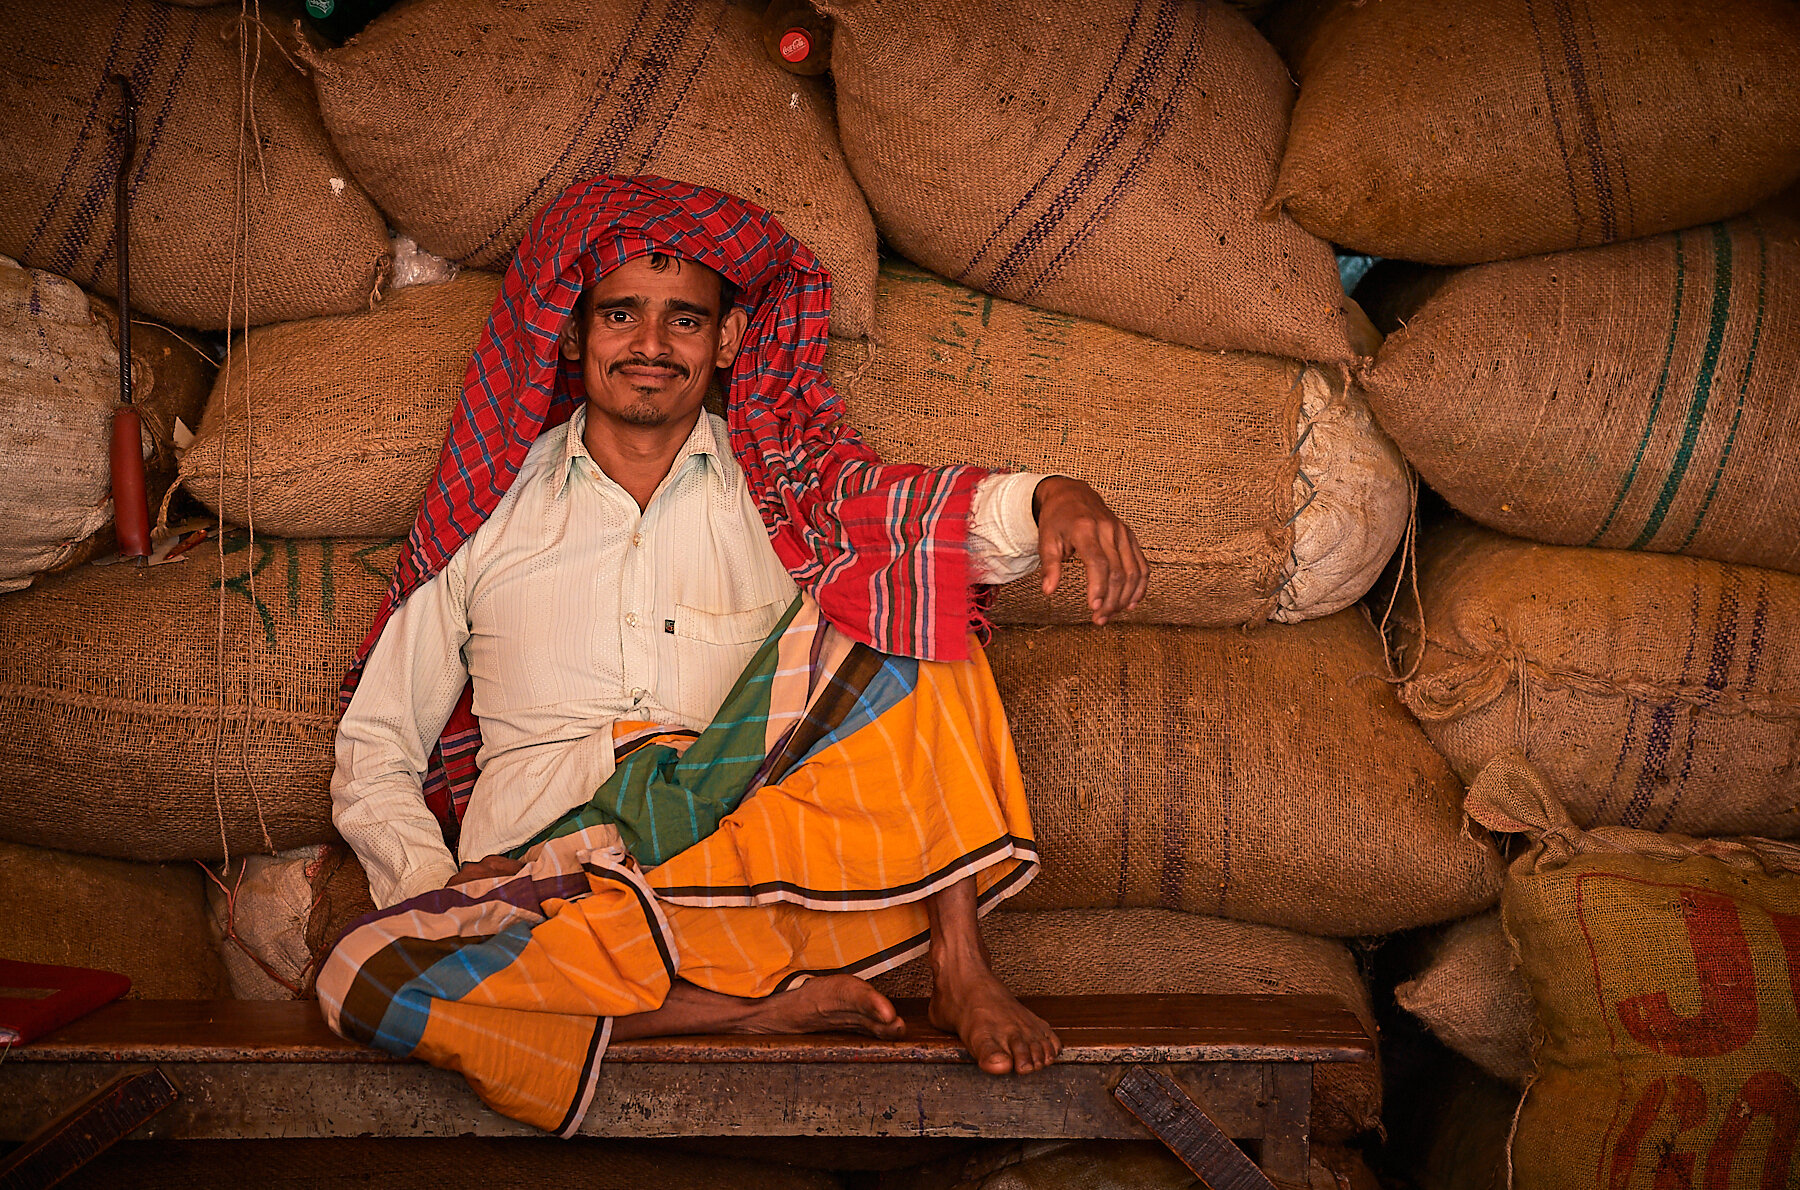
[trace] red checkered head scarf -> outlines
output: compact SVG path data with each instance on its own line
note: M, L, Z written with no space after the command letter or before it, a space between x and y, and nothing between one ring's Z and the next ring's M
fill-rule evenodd
M842 403L823 372L830 304L830 274L767 211L734 196L705 187L645 176L598 178L570 186L536 216L512 261L469 366L438 464L375 622L344 681L339 705L347 706L373 647L394 607L438 572L497 507L539 434L566 421L586 399L580 364L561 359L558 342L585 287L628 260L658 252L705 265L734 283L751 321L725 390L731 445L781 561L837 628L883 652L945 660L967 657L969 629L980 626L979 599L969 580L966 527L980 468L884 464L844 420ZM474 780L479 734L465 689L426 780L427 800L447 825L458 819Z

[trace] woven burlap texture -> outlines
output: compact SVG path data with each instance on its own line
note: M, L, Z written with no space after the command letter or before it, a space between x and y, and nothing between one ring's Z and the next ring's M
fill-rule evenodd
M1484 834L1464 825L1461 785L1387 686L1379 639L1358 610L1325 619L1256 631L1141 627L1001 629L988 652L1006 706L1044 861L1043 873L1015 899L1021 908L1161 906L1333 935L1375 934L1455 919L1493 906L1499 894L1500 862Z
M236 530L219 543L205 541L182 561L136 571L128 566L84 567L0 600L0 638L12 643L0 656L0 721L9 725L8 758L0 776L0 836L13 841L144 860L221 858L227 842L234 853L283 849L332 840L329 790L339 682L369 625L396 561L397 546L391 542L255 540Z
M1283 217L1257 218L1272 185L1294 90L1277 55L1244 18L1221 4L1171 0L1054 4L833 0L818 7L835 18L832 68L844 147L885 239L909 259L986 292L1194 346L1266 352L1332 362L1351 355L1348 315L1330 248Z
M112 516L109 454L112 416L119 400L117 314L108 302L88 297L72 281L0 258L0 450L7 481L0 489L0 593L28 586L35 574L76 563L107 544ZM213 372L210 363L162 328L146 324L133 326L133 396L143 422L146 477L153 501L172 478L175 462L173 431L176 418L196 422Z
M228 995L224 971L208 934L202 871L194 864L141 864L0 842L0 959L101 969L126 975L132 982L130 997L153 999L205 999Z
M845 162L824 80L798 77L776 67L762 47L756 13L726 0L547 0L527 5L468 4L460 0L424 0L385 13L342 49L311 57L321 108L335 144L396 227L433 253L479 269L503 269L536 212L572 182L606 174L654 174L733 192L767 209L815 253L833 277L832 331L853 338L870 334L877 240L871 216Z
M251 322L277 321L355 309L367 303L389 248L384 223L328 141L308 84L273 30L241 18L237 6L177 10L152 0L70 0L66 3L16 6L0 53L0 252L116 297L116 242L112 196L120 148L115 126L122 99L105 75L130 68L139 101L137 164L131 175L133 309L175 325L216 329L226 325L228 306L241 327L247 301ZM240 96L253 71L254 135L239 126ZM234 270L235 235L248 232L250 256ZM236 224L241 164L249 227Z
M1497 530L1548 542L1679 553L1800 571L1800 426L1792 395L1800 389L1800 223L1776 216L1759 216L1615 246L1469 268L1448 276L1360 374L1374 413L1427 482L1459 510Z
M1515 753L1493 760L1469 789L1468 810L1492 829L1527 833L1531 843L1509 868L1501 915L1538 1011L1536 1072L1518 1116L1511 1148L1513 1186L1526 1190L1587 1190L1597 1185L1648 1185L1674 1154L1692 1154L1712 1186L1731 1189L1791 1185L1793 1149L1782 1139L1800 1068L1800 1007L1792 985L1796 921L1800 921L1800 847L1763 838L1703 839L1610 826L1584 830L1573 822L1540 772ZM1773 1113L1773 1131L1757 1121Z
M1517 969L1516 960L1496 911L1470 917L1447 927L1432 941L1429 959L1416 975L1395 987L1396 1002L1430 1028L1440 1040L1496 1077L1522 1087L1532 1074L1531 1033L1535 1018L1530 993Z
M257 328L234 345L214 388L196 438L181 460L181 482L207 507L231 523L244 525L252 512L258 531L302 538L400 536L409 531L426 485L434 474L449 420L461 396L469 359L499 290L498 276L467 270L448 282L398 289L371 311Z
M1302 226L1335 243L1375 255L1450 265L1504 259L1647 236L1738 214L1800 177L1800 11L1785 0L1734 0L1700 7L1677 0L1572 0L1557 4L1510 0L1449 6L1429 0L1339 0L1316 5L1311 25L1288 33L1287 54L1301 85L1274 195Z
M1375 1035L1369 997L1353 955L1344 943L1281 929L1168 910L1138 909L997 912L983 919L982 931L999 977L1018 995L1198 994L1290 994L1334 996ZM1314 1125L1321 1137L1342 1138L1379 1125L1381 1085L1378 1062L1320 1066L1316 1072ZM872 981L890 996L929 996L932 984L925 959L918 959Z
M971 461L991 467L1069 474L1090 482L1134 529L1154 570L1146 600L1126 621L1226 626L1272 617L1295 620L1335 613L1365 593L1400 537L1408 511L1404 464L1353 388L1325 370L1272 356L1195 350L979 293L892 258L883 263L876 302L880 339L872 354L860 344L834 341L826 361L853 421L885 459L937 465ZM1002 589L993 614L1000 623L1076 623L1088 620L1083 577L1078 570L1053 597L1044 597L1036 575Z
M1785 837L1800 834L1800 776L1793 763L1800 746L1800 576L1688 558L1540 545L1507 538L1463 523L1445 525L1427 535L1419 553L1419 586L1425 630L1421 656L1418 617L1403 600L1399 637L1418 670L1402 688L1403 699L1459 774L1471 781L1493 757L1519 749L1550 778L1576 822L1708 835L1751 834Z

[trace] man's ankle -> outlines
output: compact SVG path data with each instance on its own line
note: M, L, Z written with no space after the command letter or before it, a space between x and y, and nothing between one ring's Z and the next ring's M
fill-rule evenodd
M930 952L929 963L935 984L955 986L975 980L994 977L987 955L977 947L972 948L960 947L955 949L947 948L935 948Z

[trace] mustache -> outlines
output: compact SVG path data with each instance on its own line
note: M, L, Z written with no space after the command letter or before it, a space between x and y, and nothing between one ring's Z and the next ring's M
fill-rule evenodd
M618 360L608 366L608 374L614 374L627 367L656 367L670 369L680 378L685 379L689 377L690 371L688 367L672 357L667 356L654 358L638 355L634 355L624 359Z

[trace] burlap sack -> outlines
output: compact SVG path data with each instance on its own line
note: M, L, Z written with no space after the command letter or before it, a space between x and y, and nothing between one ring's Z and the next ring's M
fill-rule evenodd
M1800 11L1784 0L1736 0L1699 6L1679 0L1574 0L1553 5L1517 0L1450 6L1428 0L1337 0L1291 43L1287 57L1301 82L1274 196L1309 231L1357 251L1442 264L1471 263L1608 243L1668 231L1738 214L1800 177Z
M387 585L398 551L391 542L250 540L235 530L218 543L207 540L178 562L145 569L86 566L0 600L0 722L7 724L7 761L0 769L0 838L144 860L220 858L225 837L234 853L277 850L332 840L329 796L338 685Z
M1793 414L1793 393L1800 388L1800 223L1761 216L1616 246L1472 268L1447 277L1361 375L1377 417L1424 478L1458 509L1500 531L1552 542L1680 553L1800 571L1800 419Z
M1154 569L1146 601L1126 620L1228 626L1271 617L1292 622L1330 614L1361 598L1404 532L1409 502L1404 462L1373 421L1359 393L1332 372L1271 356L1203 352L986 296L900 261L884 261L878 289L879 346L834 341L826 364L848 406L850 418L885 458L936 465L964 462L1074 475L1093 484L1135 529ZM1002 623L1086 622L1085 583L1079 571L1048 599L1035 577L1003 588L994 615Z
M1002 629L988 651L1009 718L1044 863L1043 873L1015 899L1024 908L1163 906L1331 935L1377 934L1466 916L1496 903L1501 862L1484 836L1463 826L1461 785L1381 679L1385 668L1377 636L1356 610L1325 619L1255 632L1137 627Z
M116 252L113 191L120 149L117 123L122 101L108 73L130 72L139 101L137 164L131 175L131 276L133 309L174 324L215 329L233 323L277 321L356 309L368 302L388 247L384 223L329 144L305 78L289 61L283 37L240 17L237 5L210 9L172 8L155 0L63 0L10 6L0 57L0 252L116 297ZM253 128L240 126L240 98L251 75L243 53L254 59ZM240 192L248 221L249 255L234 252Z
M503 270L534 214L572 182L606 174L654 174L725 189L766 208L817 255L833 277L832 328L852 338L871 333L876 237L869 211L845 163L824 80L796 77L777 67L762 48L756 11L724 0L554 0L526 5L458 0L422 0L386 12L343 48L312 57L321 109L336 146L396 226L432 252L481 269Z
M1580 830L1529 763L1511 755L1495 761L1469 791L1469 811L1495 831L1527 831L1535 842L1509 869L1501 912L1537 1006L1541 1048L1512 1139L1513 1190L1680 1185L1668 1172L1692 1171L1717 1190L1761 1190L1794 1185L1794 1137L1800 1106L1800 847L1767 840L1702 840L1615 827Z
M1531 1030L1534 1019L1533 1006L1496 912L1488 912L1450 925L1433 940L1430 958L1419 974L1395 987L1396 1002L1426 1025L1441 1041L1491 1074L1516 1085L1523 1085L1531 1076Z
M138 864L0 842L0 958L33 963L94 968L120 973L132 979L129 997L152 999L203 999L225 995L225 974L207 935L202 871L194 864Z
M232 996L239 999L270 1000L313 998L317 971L340 935L359 917L374 910L365 872L348 845L338 843L299 848L273 855L252 855L221 866L217 882L209 882L207 900L209 925L229 979Z
M252 511L257 530L293 537L395 536L407 534L436 465L451 415L460 399L466 367L499 290L498 276L466 271L447 283L399 289L372 311L255 329L234 347L216 383L197 437L181 460L181 483L206 506L231 523L246 524Z
M109 303L90 298L69 280L0 258L0 593L26 587L39 572L54 570L111 549L110 421L119 402L117 315ZM213 370L211 363L166 330L133 320L133 399L142 419L147 486L154 502L174 476L174 421L196 422Z
M828 0L817 6L835 18L832 66L845 151L887 241L912 261L986 292L1194 346L1267 352L1311 360L1341 360L1351 355L1350 318L1330 248L1283 217L1260 221L1256 211L1271 189L1293 92L1279 58L1243 17L1220 4L1164 0L1148 6L1116 0L1082 4L983 3Z
M1512 540L1461 523L1445 525L1427 536L1418 553L1425 645L1419 655L1419 617L1402 602L1403 666L1419 665L1401 696L1452 765L1468 781L1494 756L1519 748L1552 780L1576 821L1697 834L1800 835L1800 576L1684 558L1538 545Z
M1336 996L1376 1036L1369 998L1353 955L1343 943L1264 926L1160 909L1044 911L1007 911L988 915L981 928L999 977L1018 995L1195 994L1283 994ZM1382 1112L1379 1063L1323 1064L1316 1069L1314 1125L1321 1137L1342 1138L1377 1126ZM923 957L874 979L875 986L890 996L930 996L931 978Z

